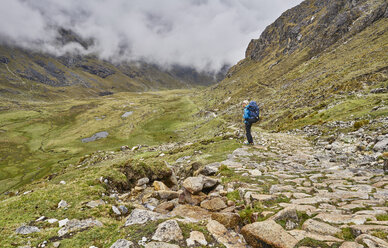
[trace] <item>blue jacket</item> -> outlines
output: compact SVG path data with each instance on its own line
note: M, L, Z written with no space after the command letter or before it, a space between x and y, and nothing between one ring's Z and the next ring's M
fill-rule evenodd
M250 117L250 114L248 108L248 104L244 109L244 113L243 117L244 119L244 123L247 123L247 121Z

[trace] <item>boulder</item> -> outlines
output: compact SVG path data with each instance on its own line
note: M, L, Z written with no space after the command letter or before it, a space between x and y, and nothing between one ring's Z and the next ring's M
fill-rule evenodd
M182 240L183 238L182 232L176 220L168 220L158 225L157 229L152 237L153 240L161 241L166 242L173 241Z
M118 240L113 244L112 245L110 248L129 248L133 246L133 243L130 241L124 239L120 239Z
M242 228L241 232L245 239L251 246L256 247L262 247L285 248L293 248L298 242L294 237L289 234L278 224L272 220L269 220L261 222L257 222L247 225Z

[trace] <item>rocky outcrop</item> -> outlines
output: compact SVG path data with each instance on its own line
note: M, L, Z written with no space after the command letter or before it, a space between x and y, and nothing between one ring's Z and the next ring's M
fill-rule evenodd
M336 42L341 38L345 39L350 36L356 34L381 18L386 18L388 4L383 1L379 1L373 2L365 0L355 1L308 0L303 2L299 5L285 12L272 24L266 28L259 38L251 41L246 51L246 57L257 61L261 60L268 55L276 51L278 55L292 53L298 49L309 48L311 57L322 51Z

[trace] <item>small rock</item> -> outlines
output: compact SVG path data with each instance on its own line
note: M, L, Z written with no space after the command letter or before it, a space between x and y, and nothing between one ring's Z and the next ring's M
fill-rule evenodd
M58 208L65 208L69 205L68 204L66 201L62 200L58 203Z
M50 219L48 219L47 222L51 224L58 222L58 219L52 218Z
M214 198L210 200L206 200L201 202L201 207L211 211L219 211L227 207L227 206L224 201L221 198L217 197L219 198Z
M118 240L113 244L112 245L110 248L129 248L133 246L133 243L132 242L125 239L120 239Z
M124 215L128 213L128 208L122 205L121 204L118 208L123 215Z
M233 228L237 226L240 222L240 215L236 213L226 213L220 212L222 213L213 213L211 217L212 219L217 221L223 225L227 228Z
M86 205L86 206L90 208L94 208L100 205L104 205L105 203L104 201L100 199L101 200L96 200L88 202Z
M40 232L40 229L38 227L32 226L28 226L25 225L21 226L14 231L18 234L24 234L22 235L29 234L36 232Z
M203 182L203 178L201 177L187 177L183 182L182 186L192 194L195 194L200 192L201 191L202 191L204 183Z
M360 244L355 243L357 242L345 242L338 248L362 248L364 247Z
M55 248L58 248L59 247L61 243L58 241L57 241L53 243L53 247Z
M139 209L134 209L131 213L127 219L125 223L125 226L129 226L135 224L143 224L149 221L152 221L166 217L162 215L151 211Z
M171 244L163 242L150 242L145 245L145 248L179 248L179 246L174 244Z
M166 202L159 204L154 210L154 211L162 214L166 214L172 210L174 209L175 205L174 203L170 202Z
M69 221L68 221L64 227L58 231L58 236L63 236L68 233L84 229L90 227L96 226L98 227L102 227L103 225L100 221L91 219L80 220L74 219Z
M115 206L112 206L112 211L117 215L121 215L121 213L119 209Z
M227 230L225 226L214 220L210 220L206 226L208 230L214 238L215 239L220 243L224 245L228 248L245 248L246 244L244 240L237 234Z
M190 233L190 237L187 239L186 240L187 246L195 246L196 244L199 245L206 246L207 244L207 242L205 238L204 234L198 231L193 231L191 232Z
M155 233L152 237L153 240L162 241L164 242L175 241L183 239L182 231L181 230L176 220L168 220L158 225L158 227Z
M164 190L165 190L169 191L170 189L162 182L158 181L154 181L153 184L153 188L154 186L155 191Z
M60 181L60 184L65 185L67 183L64 181Z
M45 220L47 218L44 216L43 216L39 217L39 218L35 220L37 222Z
M66 225L69 220L67 217L66 219L60 220L58 223L59 227L62 227Z
M262 176L262 172L260 170L256 169L252 170L250 170L249 173L253 176Z
M146 178L142 178L138 180L136 186L142 186L148 183L149 183L149 178L145 177Z
M325 235L334 235L342 231L338 228L322 222L317 221L312 219L307 219L303 224L302 229L311 232L313 232Z

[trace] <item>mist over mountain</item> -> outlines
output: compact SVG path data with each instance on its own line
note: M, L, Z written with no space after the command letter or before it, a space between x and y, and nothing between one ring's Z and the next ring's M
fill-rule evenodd
M285 10L301 2L300 0L286 0L264 1L243 0L239 1L221 0L212 1L200 0L181 1L177 0L160 1L154 0L146 1L134 0L94 1L90 0L82 1L71 0L67 1L52 0L32 1L17 0L13 1L0 0L0 42L59 56L66 54L96 55L101 59L105 59L112 62L135 61L142 61L162 65L168 69L176 65L195 68L200 71L219 71L223 66L235 64L239 60L243 58L246 46L253 37L257 37L266 26ZM64 43L60 41L60 29L71 30L84 40L89 41L89 46L85 46L74 40Z

